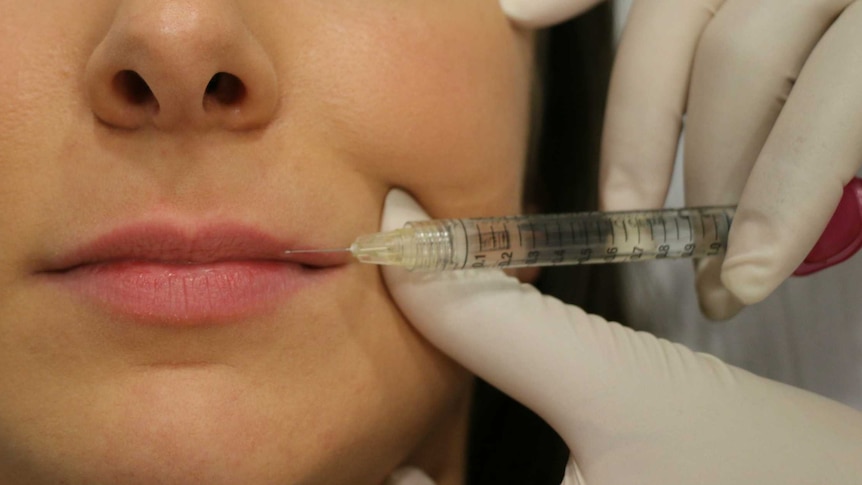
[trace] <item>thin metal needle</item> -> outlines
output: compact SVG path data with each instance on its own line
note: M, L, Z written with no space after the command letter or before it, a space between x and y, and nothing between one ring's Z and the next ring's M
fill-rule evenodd
M350 252L350 248L335 248L333 249L316 249L294 250L287 250L282 253L288 255L291 254L322 254L335 253Z

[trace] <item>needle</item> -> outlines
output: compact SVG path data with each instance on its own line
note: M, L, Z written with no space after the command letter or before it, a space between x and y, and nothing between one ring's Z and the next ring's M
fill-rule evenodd
M317 249L295 250L287 250L282 253L286 255L297 254L323 254L338 253L351 252L350 248L336 248L334 249Z

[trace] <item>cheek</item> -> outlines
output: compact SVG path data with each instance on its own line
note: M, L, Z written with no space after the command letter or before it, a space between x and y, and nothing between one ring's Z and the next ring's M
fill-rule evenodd
M80 76L87 53L98 41L100 32L104 32L110 24L112 7L109 2L96 1L88 2L86 12L75 2L53 2L47 15L45 5L32 2L5 2L0 0L0 97L0 205L4 209L0 215L0 228L15 228L19 234L34 226L47 215L59 213L57 205L46 204L46 200L63 189L63 166L80 172L80 166L69 154L86 138L80 133L92 116L84 101L78 94L82 89ZM26 236L1 242L3 255L27 253Z
M398 185L413 193L431 214L438 216L499 214L518 210L528 133L533 41L528 34L515 32L497 9L488 9L489 2L472 2L451 16L437 10L395 18L355 18L351 31L364 33L346 45L334 39L325 63L338 69L337 75L314 75L319 88L329 92L314 98L328 102L322 109L329 114L329 128L335 132L330 140L355 168L385 188ZM309 55L307 64L324 69L322 58Z

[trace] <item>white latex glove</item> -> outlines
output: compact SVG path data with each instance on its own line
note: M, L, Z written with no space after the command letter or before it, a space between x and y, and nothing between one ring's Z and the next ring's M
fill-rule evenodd
M521 26L531 28L540 28L559 23L579 14L600 3L603 0L500 0L500 4L505 14L515 23Z
M859 484L862 479L862 413L808 392L765 379L727 365L717 359L615 324L546 296L497 270L424 273L385 267L383 273L390 292L406 317L429 341L465 367L540 414L565 440L588 485L749 484ZM394 190L387 197L381 229L397 229L408 221L428 218L421 208L404 192ZM579 484L576 467L570 464L564 484Z
M397 470L391 474L383 485L436 485L435 482L422 471L416 468L410 467L406 467Z
M862 164L862 2L850 0L634 0L621 41L613 74L605 130L601 184L603 210L616 210L660 207L666 197L684 114L685 118L685 186L687 206L737 204L739 208L732 227L726 260L702 260L697 265L697 284L702 310L712 318L729 318L745 305L764 299L801 264L820 236L842 197L842 190ZM862 190L846 209L854 222L845 221L840 229L846 233L831 241L833 257L842 251L836 244L862 244Z

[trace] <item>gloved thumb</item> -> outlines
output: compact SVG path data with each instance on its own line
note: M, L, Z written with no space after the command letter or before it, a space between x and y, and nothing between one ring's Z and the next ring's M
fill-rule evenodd
M858 483L862 422L857 411L812 394L755 376L711 357L607 321L544 295L497 270L457 271L437 274L413 272L391 267L382 272L395 302L413 326L438 348L482 378L537 412L560 434L591 483ZM427 216L407 194L393 190L386 199L382 229L390 230ZM568 478L575 481L576 471L570 465Z
M385 267L383 274L391 294L411 324L434 345L476 374L540 414L565 438L565 428L572 420L573 411L570 406L584 396L602 395L615 389L614 379L606 374L607 358L615 358L607 349L620 339L613 334L628 330L588 315L580 309L545 295L498 270L473 270L436 273L410 272L397 267ZM394 190L386 197L381 230L392 230L402 227L405 222L428 219L427 215L410 196L399 190Z
M394 471L387 479L384 485L436 485L435 482L419 469L410 467L405 467Z
M500 0L501 7L508 17L515 23L524 27L533 28L544 28L565 21L579 14L600 3L603 0Z

